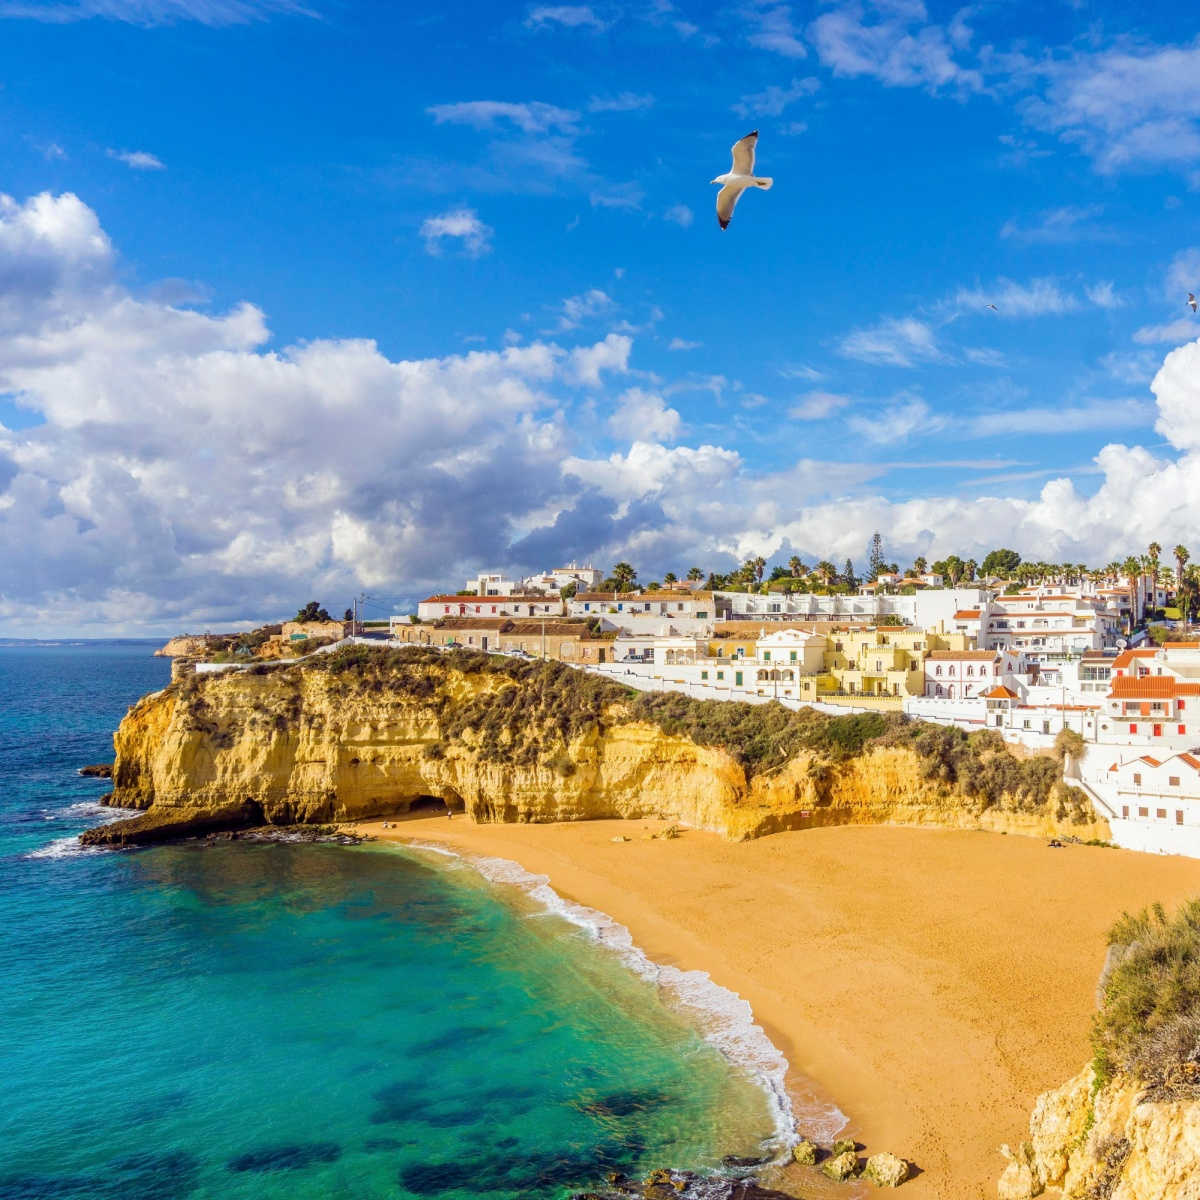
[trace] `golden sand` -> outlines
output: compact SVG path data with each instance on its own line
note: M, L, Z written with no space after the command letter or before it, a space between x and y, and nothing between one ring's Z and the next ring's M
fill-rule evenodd
M998 834L895 827L842 827L786 833L739 844L692 830L673 840L650 839L662 821L600 821L547 825L474 825L465 816L406 819L386 831L376 821L356 827L384 839L438 841L463 852L507 858L548 879L559 895L605 912L629 928L637 944L655 961L708 972L716 982L742 995L791 1064L793 1091L830 1095L851 1119L848 1131L872 1151L890 1149L921 1168L901 1193L912 1199L995 1197L1000 1142L1021 1141L1036 1094L1067 1081L1087 1060L1089 1029L1107 929L1121 912L1160 900L1169 907L1200 890L1200 861L1075 845L1053 850L1044 841ZM802 1194L817 1194L810 1171L797 1167L780 1185Z

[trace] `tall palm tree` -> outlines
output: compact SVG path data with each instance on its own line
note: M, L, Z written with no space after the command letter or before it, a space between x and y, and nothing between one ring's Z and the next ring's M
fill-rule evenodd
M612 578L617 584L616 590L622 592L630 590L631 586L637 575L636 569L629 563L625 561L621 561L612 568Z
M1176 587L1177 591L1181 588L1183 579L1184 568L1190 557L1189 551L1181 544L1177 544L1173 551L1173 554L1176 561Z
M662 579L665 586L670 587L678 582L677 577L673 572L667 572Z
M965 567L966 577L971 582L976 580L979 567L978 562L972 558L966 561Z
M923 556L919 556L914 559L913 566L913 573L919 576L927 573L927 559Z
M687 573L687 579L690 581L698 581L704 579L704 572L699 566L692 566Z
M801 569L803 565L799 556L793 555L788 559L788 568L792 578L797 578L801 576Z
M816 565L816 573L822 577L826 586L831 586L833 581L837 577L838 573L837 567L831 562L827 560L823 560Z

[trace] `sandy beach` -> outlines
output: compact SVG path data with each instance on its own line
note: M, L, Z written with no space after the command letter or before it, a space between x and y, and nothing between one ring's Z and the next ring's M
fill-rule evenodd
M846 827L781 834L742 844L692 830L673 840L650 839L663 822L602 821L549 825L474 825L464 817L428 816L393 824L363 823L356 828L384 839L435 841L468 853L508 858L549 879L557 893L615 917L655 961L707 971L716 982L742 995L791 1064L793 1093L830 1096L850 1118L849 1131L872 1151L888 1149L913 1161L921 1171L903 1190L911 1199L992 1197L1003 1164L997 1146L1022 1139L1036 1094L1066 1081L1089 1058L1089 1026L1108 927L1121 912L1160 900L1169 907L1200 890L1200 861L1084 846L1051 849L1041 840L986 833L890 827ZM802 1194L817 1194L810 1171L794 1167L782 1185Z

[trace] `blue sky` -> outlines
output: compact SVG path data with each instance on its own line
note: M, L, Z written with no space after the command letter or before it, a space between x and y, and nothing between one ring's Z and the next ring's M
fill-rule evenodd
M813 3L394 6L273 0L0 0L0 350L0 633L162 629L262 618L314 596L340 608L358 590L401 599L460 581L479 566L531 571L563 558L632 559L646 579L693 564L723 570L747 555L860 558L875 527L896 559L1013 545L1028 557L1102 561L1189 536L1200 487L1195 411L1200 325L1183 303L1200 285L1200 17L1160 4L1131 24L1126 6L1084 0L960 5L907 0ZM711 177L727 169L729 144L752 127L761 130L758 167L776 186L743 198L728 232L717 229Z

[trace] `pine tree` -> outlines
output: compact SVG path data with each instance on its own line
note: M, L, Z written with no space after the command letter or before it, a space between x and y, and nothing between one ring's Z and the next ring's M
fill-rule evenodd
M848 557L845 561L842 575L843 581L850 590L853 591L858 587L858 581L855 575L852 560Z
M869 545L869 561L868 578L873 583L884 569L884 565L882 550L882 540L880 532L875 530Z

